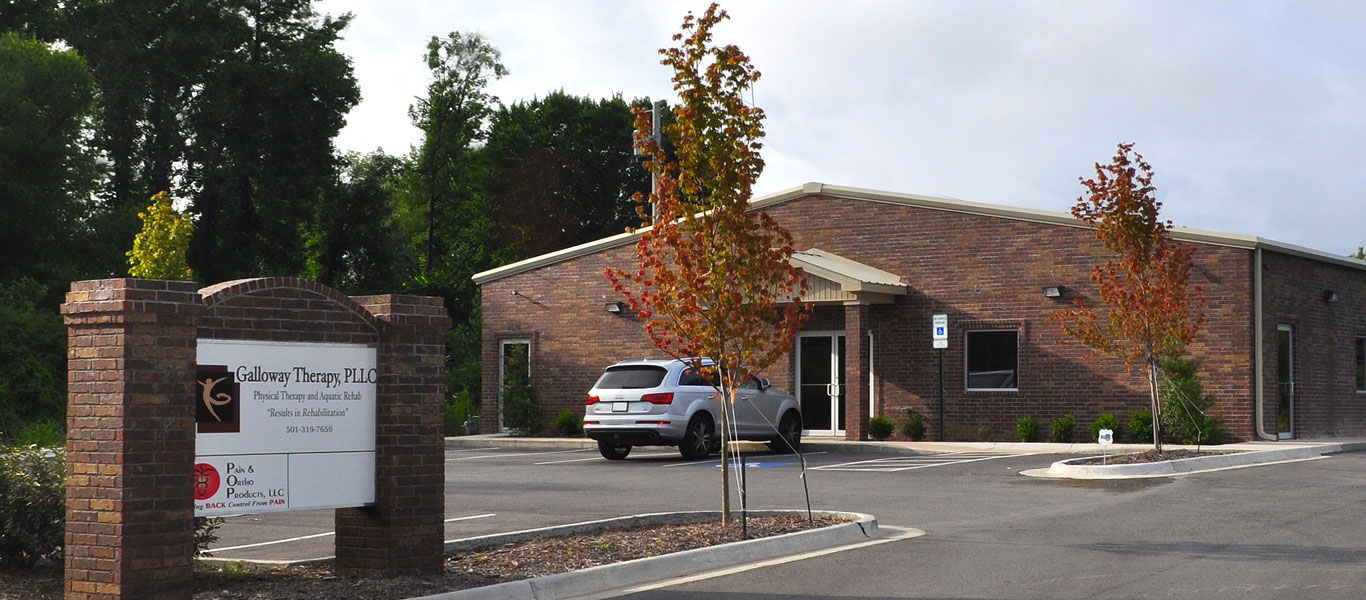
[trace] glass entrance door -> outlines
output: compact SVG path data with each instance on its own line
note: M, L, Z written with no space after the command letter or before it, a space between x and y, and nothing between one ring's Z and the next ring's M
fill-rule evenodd
M797 393L802 412L804 427L808 435L838 436L845 434L845 418L844 391L846 379L843 367L845 355L845 336L839 332L812 332L800 334L798 338Z
M1277 429L1279 439L1292 439L1294 435L1293 427L1295 384L1294 378L1293 343L1293 328L1289 325L1277 325L1277 368L1278 396Z

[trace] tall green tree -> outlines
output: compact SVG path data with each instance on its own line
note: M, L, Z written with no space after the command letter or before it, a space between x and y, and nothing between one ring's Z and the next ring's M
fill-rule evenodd
M322 196L311 223L307 242L308 277L349 294L393 292L413 276L413 262L399 236L394 217L395 187L402 165L402 159L377 152L365 155L352 153L345 156L341 174Z
M629 105L619 96L597 100L556 91L543 98L516 102L498 110L493 116L487 142L480 150L490 166L488 193L498 210L497 219L519 257L538 255L621 232L637 222L633 194L650 192L650 178L632 151L633 120Z
M226 25L230 30L226 51L208 74L187 116L193 136L187 151L187 180L194 189L191 208L198 221L191 262L207 282L247 276L293 275L305 272L305 226L314 216L317 199L331 183L337 166L332 141L345 123L345 115L360 99L350 61L334 47L350 17L318 17L307 0L238 0L233 7Z
M497 99L487 91L487 84L506 75L507 70L501 63L501 52L479 34L468 34L456 31L442 39L434 35L429 42L425 59L432 76L426 96L410 107L410 118L425 133L413 165L413 203L421 202L426 211L425 231L421 240L424 276L432 280L465 280L473 273L468 262L489 259L483 248L493 217L480 193L484 165L473 157L476 144L486 138L488 117L496 109Z
M6 208L0 225L0 284L30 276L46 288L44 304L54 303L69 281L82 272L76 250L98 173L87 135L90 130L95 87L91 72L79 55L72 50L58 50L25 34L11 32L0 34L0 204Z

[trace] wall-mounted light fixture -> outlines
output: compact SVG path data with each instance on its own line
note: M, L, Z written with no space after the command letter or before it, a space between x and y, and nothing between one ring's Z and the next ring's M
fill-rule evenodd
M1060 298L1062 294L1062 286L1047 286L1042 288L1043 295L1048 298Z
M623 302L615 301L608 301L610 302L605 302L604 307L607 312L612 313L620 313L624 310L625 306Z
M1332 290L1323 290L1323 300L1327 303L1336 303L1339 299L1339 294Z

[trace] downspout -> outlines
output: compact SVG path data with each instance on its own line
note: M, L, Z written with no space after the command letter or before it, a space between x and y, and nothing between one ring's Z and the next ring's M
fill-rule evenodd
M1265 440L1276 441L1279 437L1264 431L1264 386L1263 315L1262 250L1259 246L1254 251L1254 380L1255 430L1258 438Z

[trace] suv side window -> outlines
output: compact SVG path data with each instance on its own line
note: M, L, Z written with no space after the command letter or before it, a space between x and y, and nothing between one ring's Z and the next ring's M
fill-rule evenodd
M682 372L679 379L679 386L690 386L711 387L711 383L695 368L689 367Z

